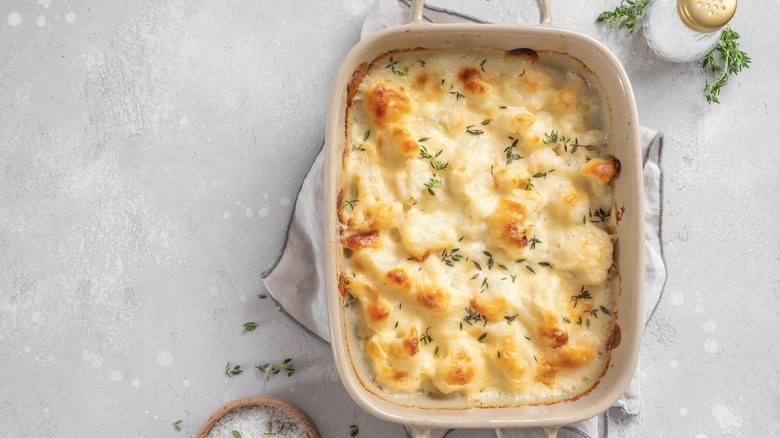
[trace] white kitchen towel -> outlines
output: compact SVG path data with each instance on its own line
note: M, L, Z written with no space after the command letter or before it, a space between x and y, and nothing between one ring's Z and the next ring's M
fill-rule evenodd
M270 268L262 274L265 285L280 310L292 319L303 329L324 343L330 339L328 323L323 265L324 244L323 231L323 155L321 150L313 162L298 194L283 251ZM645 326L649 320L661 297L666 278L661 238L662 179L661 158L663 136L660 132L641 127L645 191L646 235ZM564 426L559 433L559 437L609 437L610 417L636 416L639 411L639 367L630 387L614 407L600 416L574 425ZM363 24L362 38L380 29L408 22L409 2L404 0L378 0ZM457 22L480 21L470 17L442 9L425 7L424 16L426 20L437 22ZM498 438L528 438L542 435L540 430L498 430ZM442 430L429 435L433 437L445 437L450 431Z

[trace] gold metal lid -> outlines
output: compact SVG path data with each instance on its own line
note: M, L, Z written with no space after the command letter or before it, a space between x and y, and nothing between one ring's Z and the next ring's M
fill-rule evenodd
M677 0L677 7L678 13L683 23L688 27L695 31L703 33L709 33L717 31L728 23L734 15L737 5L737 0Z

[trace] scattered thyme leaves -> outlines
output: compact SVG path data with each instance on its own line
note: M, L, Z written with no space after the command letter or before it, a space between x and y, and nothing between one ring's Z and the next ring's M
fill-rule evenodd
M178 420L173 423L173 426L176 431L180 431L182 430L180 424L181 424L183 420Z
M255 330L258 326L258 323L256 322L248 322L244 324L244 331L247 332L251 332Z
M350 434L349 432L350 437L354 437L358 436L359 432L359 426L355 424L349 426L350 428Z
M425 331L421 337L419 338L420 342L424 345L428 345L428 343L432 342L433 338L430 336L429 331L432 327L427 327Z
M342 205L342 209L344 209L348 206L350 207L350 211L354 210L355 205L353 205L359 202L359 200L358 199L354 199L356 200L347 201Z
M273 364L269 363L258 365L254 367L267 376L266 381L270 380L270 376L277 374L282 371L286 373L288 377L292 376L295 372L294 365L291 358L288 358L281 362Z
M240 365L236 365L231 368L231 366L230 362L227 362L225 370L225 374L230 378L234 375L238 375L244 372Z
M273 422L269 420L267 427L267 432L264 433L264 435L272 435L270 436L276 435L280 433L284 430L285 426L283 423L280 428L278 430L274 431Z
M487 322L487 319L477 311L469 307L463 309L468 313L462 320L470 325L474 325L474 323L483 322L483 326L486 326Z
M358 299L352 295L352 294L348 292L345 297L345 302L344 307L347 308L355 301Z
M516 315L508 316L504 316L504 319L506 319L508 324L509 324L515 321L515 319L520 315L518 314L514 314Z
M398 60L393 60L395 59L391 56L389 60L389 64L385 67L391 69L392 73L393 73L399 76L405 76L406 72L405 71L398 68L397 67L397 66L399 62Z
M460 254L457 254L460 248L454 248L449 252L445 249L443 250L441 259L446 265L450 266L454 266L454 262L460 261L464 257Z
M584 289L584 284L581 288L580 294L576 295L572 295L570 301L574 303L573 307L576 308L578 303L578 300L583 299L592 299L590 292Z

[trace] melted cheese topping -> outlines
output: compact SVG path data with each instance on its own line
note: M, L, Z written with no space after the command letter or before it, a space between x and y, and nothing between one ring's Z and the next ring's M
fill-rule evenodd
M460 397L472 404L529 404L550 403L577 397L592 388L606 369L615 323L614 306L620 285L612 254L618 231L611 180L620 169L604 131L605 109L599 94L583 74L543 61L531 50L505 51L487 49L430 51L421 49L383 55L353 77L348 108L339 210L342 250L340 282L349 328L359 334L359 345L349 346L353 361L369 361L373 383L390 395L425 393Z

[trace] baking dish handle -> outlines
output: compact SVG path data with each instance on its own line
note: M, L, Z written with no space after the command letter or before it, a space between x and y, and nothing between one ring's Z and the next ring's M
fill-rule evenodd
M423 9L425 0L412 0L410 11L410 23L423 23ZM539 9L540 25L547 25L551 24L551 14L548 0L535 0Z

